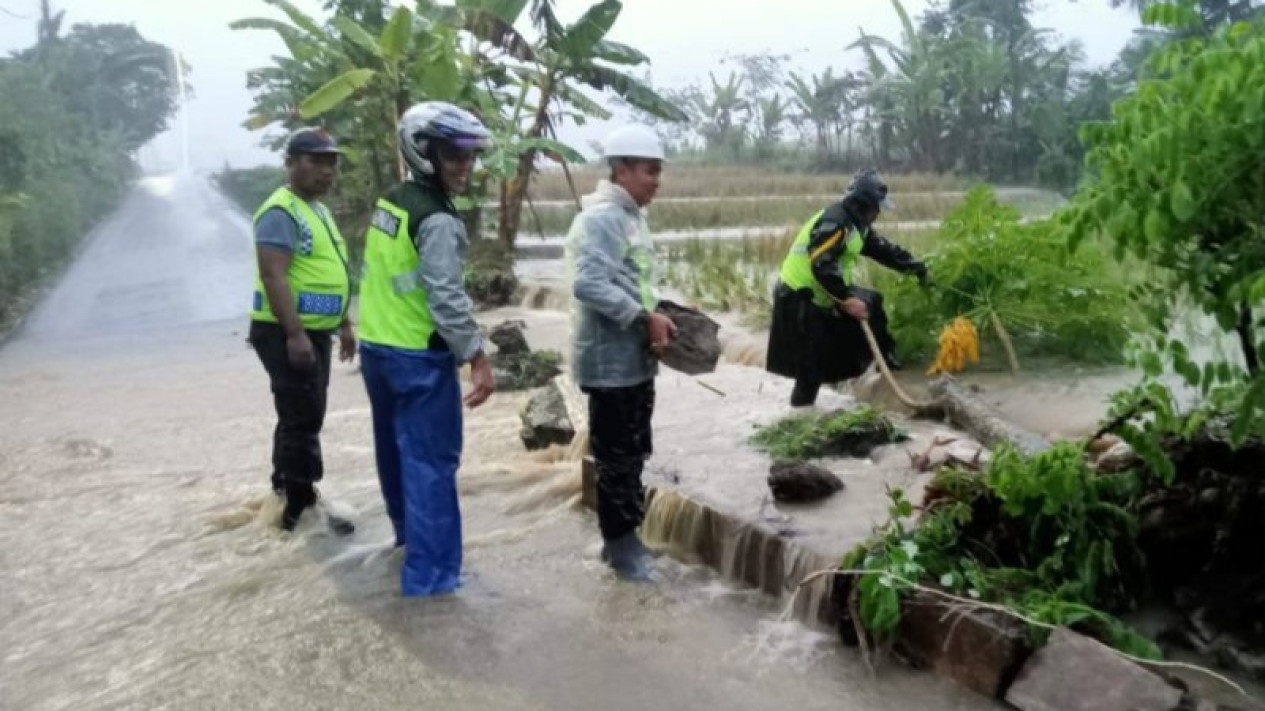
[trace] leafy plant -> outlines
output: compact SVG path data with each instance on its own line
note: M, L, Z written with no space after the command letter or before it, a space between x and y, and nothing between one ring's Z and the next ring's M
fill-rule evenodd
M1138 437L1172 415L1170 398L1153 387L1169 369L1189 387L1234 413L1232 433L1236 442L1265 429L1265 378L1260 371L1261 325L1258 306L1265 297L1265 169L1265 136L1259 129L1259 109L1265 102L1265 26L1260 21L1222 26L1213 33L1190 3L1153 5L1144 15L1151 24L1189 38L1169 41L1150 58L1149 73L1133 95L1115 104L1111 121L1084 126L1081 137L1089 148L1086 165L1095 175L1063 217L1074 245L1101 234L1121 256L1129 255L1152 267L1153 276L1133 293L1149 328L1134 361L1144 370L1148 382L1121 403L1138 415L1155 416L1150 425L1141 417L1127 433L1134 445L1154 451ZM1192 308L1215 323L1215 329L1238 340L1241 357L1194 357L1186 343L1171 336L1176 320ZM1152 465L1164 471L1163 462L1152 456Z
M861 624L874 635L887 638L896 633L900 619L900 595L910 587L897 579L935 586L965 598L1002 604L1035 621L1078 628L1127 653L1155 658L1159 649L1108 613L1131 606L1137 594L1145 561L1136 547L1137 521L1127 507L1139 490L1136 478L1099 476L1090 470L1077 443L1063 443L1029 459L1006 447L998 451L983 474L950 469L940 473L928 489L928 503L916 524L910 521L915 510L901 490L890 491L889 520L876 530L874 537L844 558L841 568L871 571L856 582Z
M1079 250L1070 250L1055 223L1046 220L1023 224L1018 209L999 203L992 191L982 186L970 191L961 205L947 214L935 237L933 251L925 257L933 283L928 290L911 281L875 272L872 281L888 293L894 335L905 351L925 356L934 355L937 336L944 324L962 315L980 325L980 334L997 354L1012 350L1007 342L1013 336L1013 348L1035 354L1070 356L1079 360L1120 361L1134 320L1128 305L1124 270L1112 262L1098 245L1086 242Z
M829 456L867 456L874 447L906 440L908 435L875 409L867 406L852 410L846 410L828 414L794 415L757 429L751 440L753 444L780 459L801 460Z

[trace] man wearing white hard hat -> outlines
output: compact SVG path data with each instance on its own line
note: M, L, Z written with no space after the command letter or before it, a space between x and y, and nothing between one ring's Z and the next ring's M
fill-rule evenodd
M602 557L622 579L651 581L650 554L636 534L644 515L642 469L652 450L652 416L654 405L654 380L658 366L657 353L675 336L676 328L670 319L655 311L658 301L654 288L654 250L644 210L657 192L665 157L661 141L649 128L632 124L610 132L603 145L603 156L610 166L610 177L582 200L583 210L574 220L567 239L566 255L573 296L573 342L572 365L575 381L589 397L590 442L598 474L597 490L599 526L604 540Z

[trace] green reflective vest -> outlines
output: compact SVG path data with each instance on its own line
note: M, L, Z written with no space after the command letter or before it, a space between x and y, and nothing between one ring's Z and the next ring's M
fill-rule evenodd
M860 232L851 228L844 228L832 235L811 254L809 246L812 230L825 211L824 208L807 221L796 236L782 265L780 275L781 281L795 290L807 288L813 290L813 304L823 308L833 307L836 302L814 277L812 270L812 260L819 253L834 247L841 239L846 247L839 262L840 275L845 284L852 286L855 268L864 245L864 240Z
M286 276L302 326L309 330L334 330L343 322L350 300L350 285L344 242L328 209L318 202L310 204L297 196L286 187L280 187L261 205L254 216L255 223L269 210L275 207L282 209L295 221L299 231L300 243L294 251ZM272 311L256 261L255 287L251 315L251 320L277 323L278 319Z
M422 350L429 348L436 329L427 301L427 291L417 275L421 261L412 236L421 222L434 213L447 210L439 200L414 183L403 183L377 202L366 236L363 270L360 284L359 337L364 342L405 349Z

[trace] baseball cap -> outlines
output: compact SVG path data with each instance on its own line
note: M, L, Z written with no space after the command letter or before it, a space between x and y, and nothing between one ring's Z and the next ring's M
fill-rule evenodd
M291 156L302 154L342 154L332 136L323 128L303 128L294 132L287 141L286 148L286 155Z

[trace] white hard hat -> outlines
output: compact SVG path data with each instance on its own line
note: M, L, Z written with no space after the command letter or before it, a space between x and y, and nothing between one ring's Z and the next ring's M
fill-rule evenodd
M633 158L665 160L665 154L662 143L657 135L650 129L643 125L632 124L620 127L612 131L606 138L603 144L603 158L609 159L616 158Z

